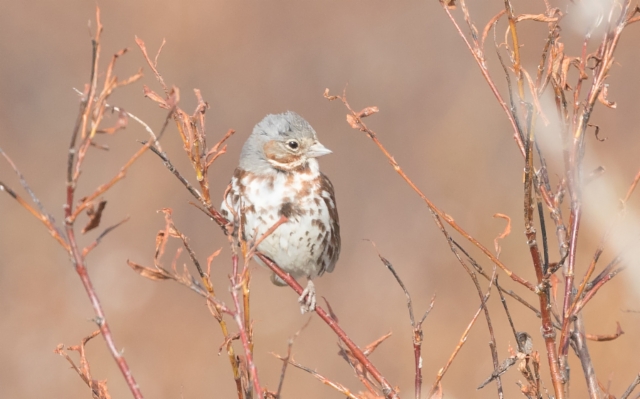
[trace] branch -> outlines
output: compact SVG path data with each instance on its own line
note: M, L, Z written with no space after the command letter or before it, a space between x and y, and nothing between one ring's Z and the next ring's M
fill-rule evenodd
M465 342L471 329L484 307L490 295L491 289L496 277L496 270L494 267L492 278L488 288L481 301L480 306L472 318L470 322L464 331L459 341L444 367L439 370L436 376L436 378L428 395L427 396L429 399L436 392L444 375L461 349Z
M640 372L625 391L620 398L621 399L627 399L638 385L640 385Z
M375 367L356 344L351 340L343 329L339 325L337 321L333 318L320 306L316 304L316 312L321 319L335 332L338 337L352 352L355 357L363 366L375 379L382 387L383 394L388 398L392 399L399 397L395 389L393 389L386 379ZM303 289L297 281L266 256L259 252L255 255L272 271L281 279L287 283L298 295L302 295Z
M332 317L321 307L317 306L315 311L318 315L336 334L354 354L358 360L380 384L386 397L393 398L398 398L397 392L391 386L386 379L375 367ZM165 167L175 175L178 179L187 189L200 203L214 221L227 233L227 227L231 226L229 222L215 209L207 199L208 197L203 195L191 185L173 165L165 153L163 153L151 146L150 149L163 160ZM286 273L271 260L262 254L258 252L256 254L273 272L290 286L298 295L302 294L303 290L296 280ZM184 113L180 113L180 117L184 117ZM192 162L196 162L191 158Z
M435 295L433 296L429 306L420 320L416 323L414 316L411 296L410 295L406 287L395 270L390 262L380 254L374 242L370 241L382 262L392 274L402 289L406 297L410 320L413 331L414 363L415 370L414 389L416 399L421 399L422 383L422 363L421 351L423 339L423 334L422 325L426 318L433 308L435 300Z
M365 132L370 139L375 143L389 161L394 169L420 197L435 214L440 217L459 233L484 253L488 258L505 272L510 278L526 287L531 291L535 291L535 287L529 282L520 277L507 268L503 263L478 241L458 225L452 217L441 210L430 200L420 190L404 172L399 165L377 138L377 134L366 126L361 119L371 114L377 112L377 107L368 107L360 112L355 112L350 106L346 98L346 89L341 96L331 96L327 88L324 93L324 97L331 101L340 99L348 110L347 121L352 128Z
M95 322L99 327L108 349L125 379L134 399L142 399L143 396L122 353L117 348L104 312L88 274L84 257L76 242L74 222L76 216L81 212L82 204L74 210L74 196L81 165L88 147L103 117L107 98L118 85L115 78L111 79L111 71L115 61L115 57L109 66L105 80L104 88L97 101L93 101L96 92L98 73L98 63L100 52L100 35L102 31L99 8L96 10L96 30L93 42L93 50L91 80L87 93L81 104L76 124L72 133L68 154L67 177L67 198L64 206L65 220L65 227L72 262L89 298L96 315ZM117 177L109 183L98 188L91 199L83 204L87 204L109 189L120 177ZM126 164L121 173L135 161L141 152L139 152ZM83 140L77 150L76 145L79 132ZM92 122L91 132L87 135L87 128L90 117ZM135 81L131 79L126 82Z

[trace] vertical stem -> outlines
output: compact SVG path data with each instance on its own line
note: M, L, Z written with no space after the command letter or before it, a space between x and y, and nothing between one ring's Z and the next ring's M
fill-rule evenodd
M244 323L243 311L238 295L238 289L241 283L238 279L240 276L238 270L238 256L235 252L232 256L233 272L231 293L235 306L235 311L233 312L233 316L239 328L239 334L243 346L246 359L246 363L250 378L253 384L253 389L248 388L249 397L253 396L251 393L254 389L258 398L259 399L263 399L263 392L258 377L258 373L252 355L251 343L247 333L247 328Z
M135 399L142 399L143 397L138 385L133 376L125 359L117 348L114 341L102 307L100 303L88 274L84 261L76 243L74 231L72 225L67 224L66 230L72 254L72 260L76 270L84 286L96 315L96 322L107 345L108 349L125 379Z
M102 31L102 25L100 19L100 11L97 7L96 14L96 32L92 44L93 51L92 58L92 66L90 84L86 97L81 103L79 115L72 133L68 151L66 185L67 189L64 207L65 225L70 251L71 259L86 291L96 315L96 322L107 345L108 349L125 379L129 388L135 399L142 399L143 396L133 376L125 359L117 348L114 341L102 307L89 277L82 253L77 246L74 229L73 210L75 190L77 179L73 172L74 168L79 169L81 161L80 157L76 157L77 150L76 146L78 134L84 137L88 120L95 105L94 99L97 85L98 69L98 63L100 52L100 35Z
M522 75L519 51L519 42L517 34L516 25L513 9L511 4L509 0L505 0L505 9L506 9L509 22L509 27L513 44L513 57L514 61L513 65L515 74L517 79L518 87L518 92L520 100L524 101L525 97L524 88L524 84Z
M415 399L421 399L421 393L423 377L422 376L422 366L421 347L423 338L423 334L421 328L414 328L414 335L413 339L414 353L415 377L414 385L415 395Z
M250 311L250 291L249 287L250 281L250 276L249 269L245 267L242 277L242 290L243 302L244 316L245 330L247 334L250 344L250 348L253 353L253 339L251 322Z
M533 151L534 145L532 128L529 132L529 137L525 167L525 187L524 212L525 232L530 250L539 287L542 287L544 283L543 263L536 239L536 232L533 226ZM555 340L556 335L552 322L550 312L550 306L546 289L544 289L538 292L542 322L542 332L545 343L549 366L556 399L564 399L565 395L562 377L559 368L558 357Z
M575 350L577 355L580 360L585 378L590 399L599 399L601 396L599 385L596 377L595 372L586 343L585 331L582 314L579 314L576 319L575 324L575 329L572 335L572 340L575 344Z

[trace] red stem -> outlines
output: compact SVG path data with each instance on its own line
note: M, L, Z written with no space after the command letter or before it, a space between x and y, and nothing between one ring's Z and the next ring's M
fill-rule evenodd
M66 230L71 250L73 263L86 291L96 315L96 322L111 354L124 377L135 399L142 399L143 397L138 385L133 376L125 359L117 348L114 341L102 307L90 279L82 256L77 246L73 225L66 224ZM68 198L73 198L73 190L70 186L68 189Z
M422 375L422 365L421 348L423 336L422 332L421 327L414 328L414 336L413 340L415 364L415 399L421 399L421 395L422 383L423 380Z
M351 351L354 356L371 375L381 384L383 393L386 398L394 399L399 398L398 394L390 385L386 379L376 368L358 346L349 338L344 330L338 325L337 321L330 316L323 308L317 305L315 310L319 317L335 332L338 337ZM302 286L292 277L281 269L270 259L261 253L255 254L279 277L284 281L297 293L301 295L303 291Z

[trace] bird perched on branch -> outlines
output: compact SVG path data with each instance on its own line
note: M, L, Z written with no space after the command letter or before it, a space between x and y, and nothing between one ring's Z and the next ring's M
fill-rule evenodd
M242 239L250 245L257 244L257 250L275 262L281 269L297 279L303 277L308 279L307 285L299 299L302 313L315 310L316 296L312 279L334 269L340 253L340 229L333 186L327 177L320 172L317 157L332 153L318 141L316 133L309 123L296 113L290 111L277 115L268 115L256 125L243 147L239 165L236 169L221 206L221 214L234 224L236 232L242 232ZM271 278L274 284L282 286L287 284L274 273ZM259 258L255 257L256 261L265 266Z

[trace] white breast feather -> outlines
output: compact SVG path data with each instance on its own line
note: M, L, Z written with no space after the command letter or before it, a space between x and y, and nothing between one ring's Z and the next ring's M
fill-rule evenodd
M275 261L282 269L296 278L305 276L312 278L318 275L321 263L319 259L326 256L326 248L323 252L320 244L326 236L331 234L329 214L325 201L320 201L318 206L313 200L317 195L313 189L311 195L304 197L303 202L295 204L303 209L315 209L314 214L293 215L287 222L281 225L258 246L259 251ZM230 205L236 214L240 215L242 209L255 208L255 212L245 213L245 236L248 241L254 241L263 236L268 229L280 219L279 213L284 202L292 201L302 188L305 182L316 179L319 175L317 163L310 163L312 173L302 174L295 173L292 184L287 184L287 174L275 172L272 186L268 179L256 179L249 182L246 176L241 183L246 187L245 194L236 205L231 199L238 193L239 183L235 177L232 180L232 189L220 208L229 212ZM325 225L324 231L311 222L319 218ZM320 194L329 200L331 206L335 207L328 192L324 191ZM228 217L232 219L232 211ZM326 237L329 242L331 237Z

